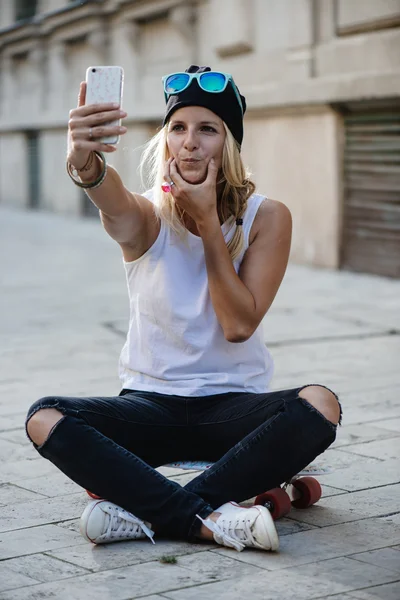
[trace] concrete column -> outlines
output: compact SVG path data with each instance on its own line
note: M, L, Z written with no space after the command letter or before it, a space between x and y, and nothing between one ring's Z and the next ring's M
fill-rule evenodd
M2 1L1 5L0 16L0 29L5 28L11 25L15 22L15 14L14 7L15 3L11 0Z
M253 0L212 0L211 7L211 12L212 16L211 23L214 33L211 39L213 40L212 44L216 52L220 57L224 57L241 54L253 51L254 37L254 4Z
M0 68L1 75L0 98L0 121L5 121L12 110L12 104L9 100L14 97L14 80L12 70L12 61L10 56L3 54L1 61L1 70Z
M104 65L107 61L109 52L110 38L108 31L108 26L107 28L100 23L97 28L92 31L89 35L88 41L88 45L93 49L95 54L99 57L100 62Z
M63 99L65 90L65 84L67 69L65 58L65 47L64 42L60 41L54 42L54 41L49 44L48 52L49 56L47 88L47 95L48 115L54 117L61 113L65 107Z

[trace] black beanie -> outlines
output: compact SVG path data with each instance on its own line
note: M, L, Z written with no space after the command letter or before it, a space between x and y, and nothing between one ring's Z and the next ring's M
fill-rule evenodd
M226 124L236 141L241 146L243 138L243 117L241 108L231 83L228 84L224 92L218 93L210 93L202 90L194 78L188 87L182 92L170 96L167 102L163 125L167 123L175 111L186 106L201 106L210 110L220 117ZM184 72L193 73L199 73L211 71L211 68L206 66L200 67L192 65ZM243 107L243 115L246 109L246 102L244 96L240 95Z

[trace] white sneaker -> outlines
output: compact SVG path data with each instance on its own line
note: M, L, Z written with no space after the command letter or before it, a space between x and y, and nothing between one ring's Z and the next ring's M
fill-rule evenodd
M94 500L88 504L83 513L80 520L80 532L84 538L96 544L124 541L149 537L153 544L155 543L153 539L154 533L151 529L151 525L139 519L129 512L118 506L110 502L102 500Z
M222 506L214 512L222 513L215 522L209 518L203 519L197 515L204 525L213 532L214 540L219 544L241 551L246 547L251 547L264 550L275 551L279 549L279 540L273 519L268 509L262 506L244 507L230 501Z

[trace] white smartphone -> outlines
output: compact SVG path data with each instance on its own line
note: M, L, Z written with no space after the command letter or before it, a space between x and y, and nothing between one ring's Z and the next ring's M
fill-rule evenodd
M85 104L114 103L118 103L121 107L122 101L124 72L121 66L90 66L86 72L86 85L87 83ZM119 140L119 135L100 138L103 143L113 144L117 144ZM121 119L106 124L116 126L121 125Z

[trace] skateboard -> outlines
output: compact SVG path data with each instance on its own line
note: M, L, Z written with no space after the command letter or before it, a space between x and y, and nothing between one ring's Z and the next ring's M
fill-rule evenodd
M317 503L322 495L322 490L319 482L314 476L321 475L331 472L330 468L315 464L311 464L289 480L280 486L269 490L256 496L252 505L261 505L266 507L270 512L274 520L284 517L290 512L292 506L299 509L307 508ZM166 467L195 471L203 471L212 467L214 463L201 461L184 461L171 463L164 465ZM100 499L100 497L88 491L87 494L94 499Z

